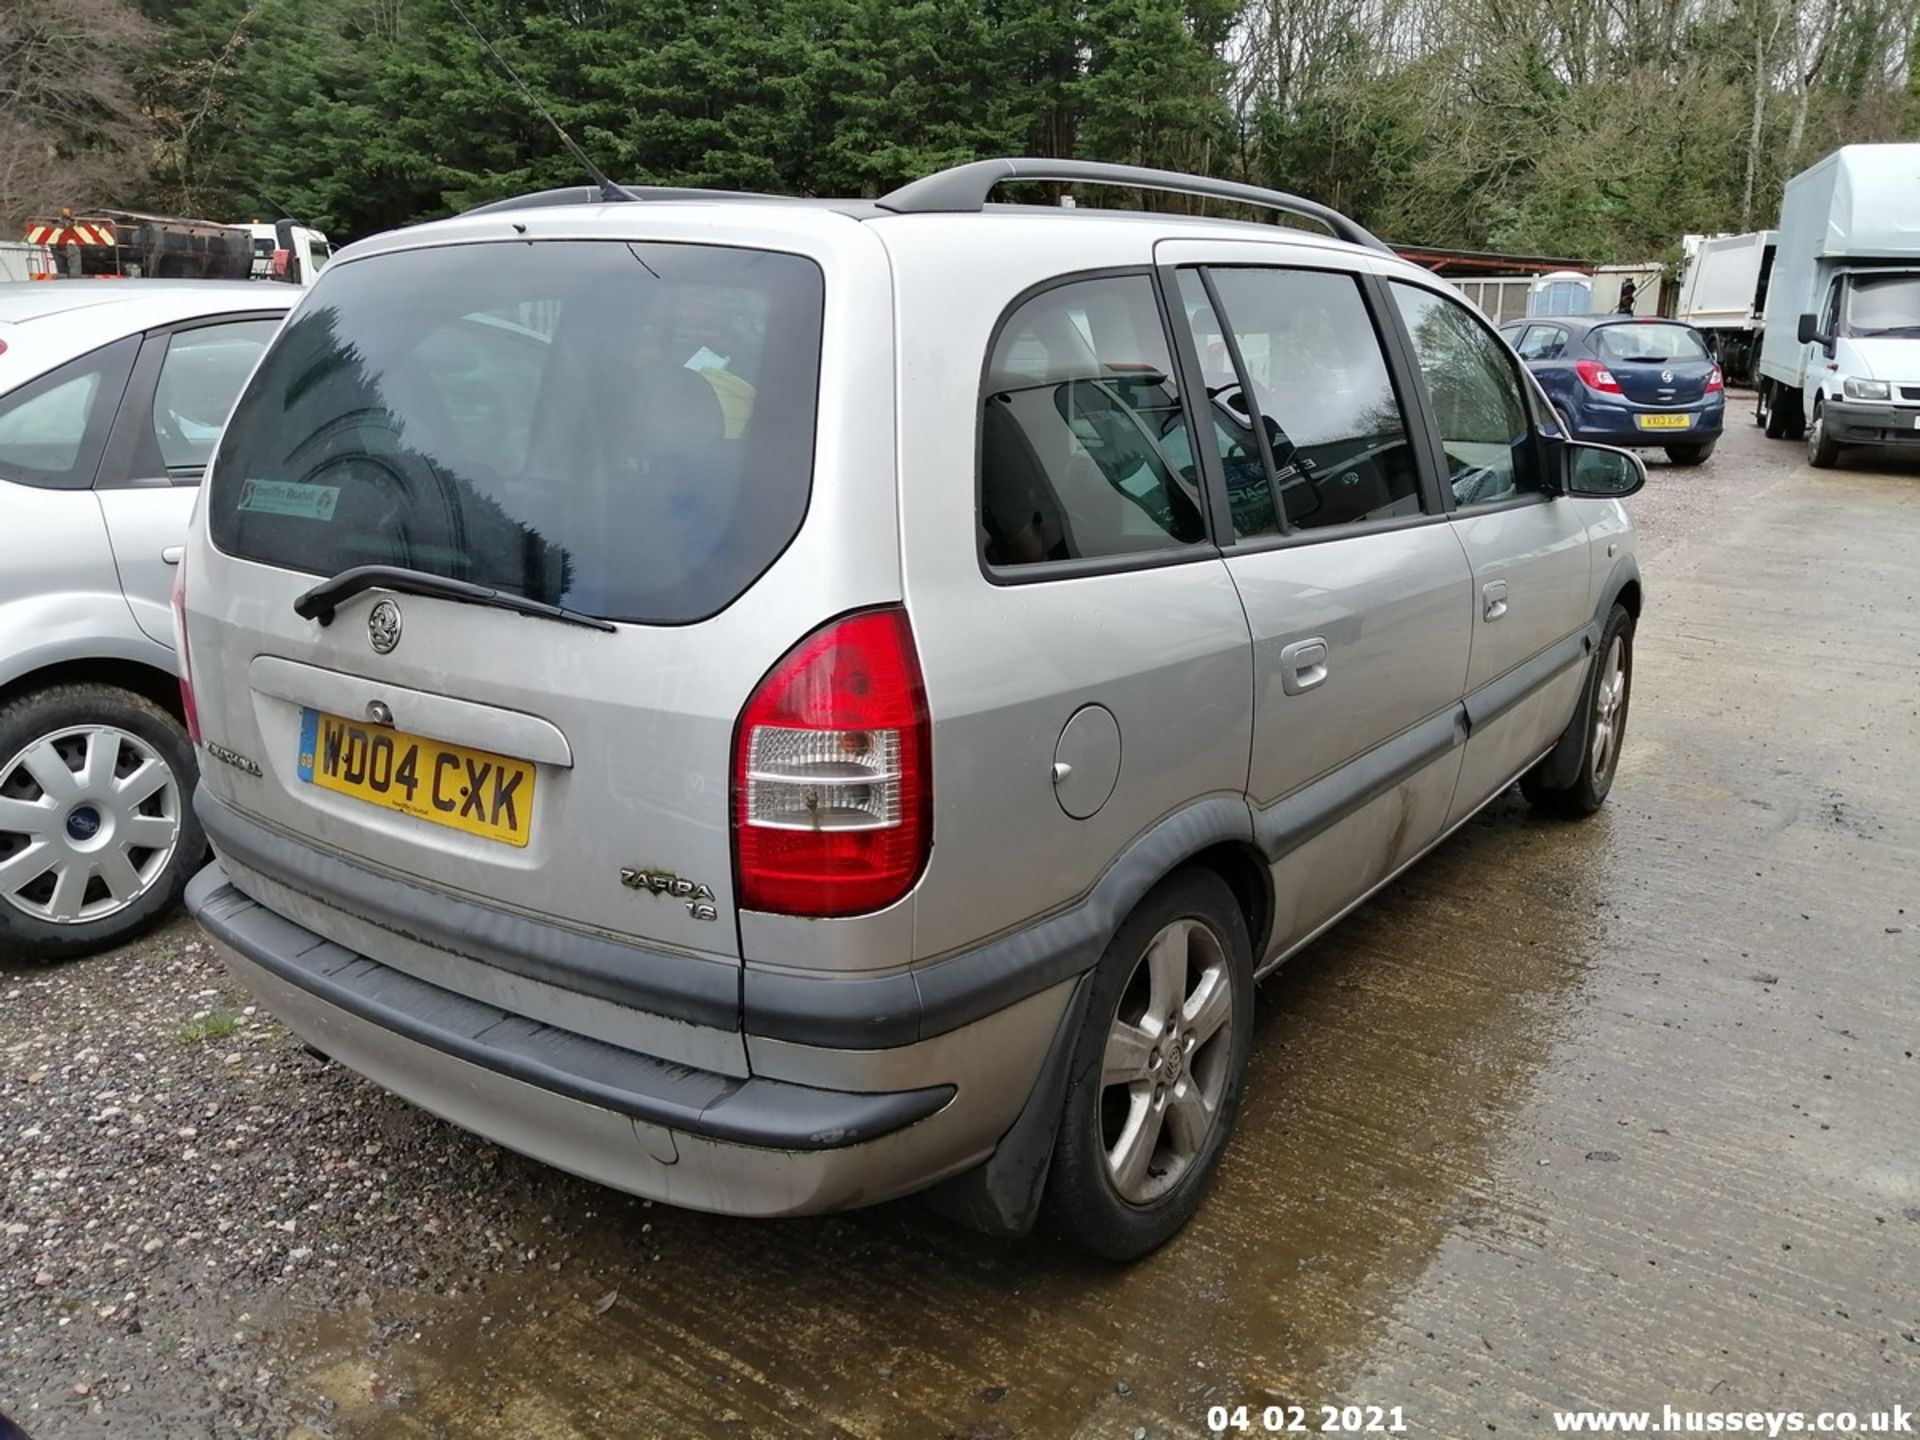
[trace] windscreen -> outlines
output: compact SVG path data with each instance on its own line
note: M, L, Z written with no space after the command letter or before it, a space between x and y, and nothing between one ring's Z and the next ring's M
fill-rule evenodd
M1920 334L1920 274L1903 274L1881 276L1855 276L1850 279L1846 307L1846 328L1849 335L1862 337L1891 333Z
M377 256L330 269L272 346L238 404L221 444L208 497L212 539L226 553L323 577L362 564L394 564L525 595L611 620L671 624L704 619L729 605L769 566L797 532L810 492L823 294L820 269L802 256L712 246L571 241L450 246Z
M1598 328L1592 336L1597 354L1608 360L1661 362L1670 361L1704 361L1710 358L1704 344L1694 331L1682 325L1639 322L1629 322Z

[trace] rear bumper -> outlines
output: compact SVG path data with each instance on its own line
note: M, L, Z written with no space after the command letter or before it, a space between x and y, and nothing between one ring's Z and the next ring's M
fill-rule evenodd
M1666 408L1612 402L1588 396L1575 405L1567 418L1574 439L1631 448L1648 448L1712 443L1724 433L1725 399ZM1686 429L1645 429L1640 425L1639 416L1686 414L1689 418Z
M1822 402L1822 413L1828 436L1836 443L1854 445L1920 446L1920 408L1883 403L1859 402L1833 399Z
M1045 1044L1066 994L1044 993L939 1041L891 1055L890 1069L926 1083L877 1091L836 1090L756 1077L732 1077L675 1064L499 1009L427 982L333 943L250 899L214 863L190 883L186 901L231 971L302 1038L368 1079L435 1114L534 1158L615 1188L689 1208L756 1217L814 1213L868 1204L917 1190L984 1160L1017 1116L1033 1086L1041 1054L1023 1076L1007 1073L1034 1034ZM955 1057L980 1057L1000 1073L983 1076Z
M406 936L438 952L462 956L522 980L639 1011L681 1026L812 1048L881 1052L950 1035L1082 973L1096 962L1118 920L1165 867L1165 856L1153 849L1111 868L1107 880L1127 882L1031 925L938 960L880 973L847 973L755 964L742 968L738 960L615 938L512 911L387 874L269 827L226 802L206 783L195 788L194 809L216 851L243 889L285 912L286 907L249 876L265 877L326 909L309 924L333 937L343 914L389 935ZM1189 818L1167 826L1160 839L1177 848L1196 822Z

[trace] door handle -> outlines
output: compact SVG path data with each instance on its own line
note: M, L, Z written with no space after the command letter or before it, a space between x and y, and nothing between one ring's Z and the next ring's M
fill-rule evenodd
M164 563L171 566L176 566L182 562L184 547L179 545L165 547L160 554Z
M1280 670L1284 693L1292 695L1303 693L1321 685L1328 677L1328 648L1324 637L1314 637L1294 642L1283 649L1280 655Z
M1489 582L1483 586L1483 616L1486 621L1496 621L1508 612L1508 583L1501 580Z

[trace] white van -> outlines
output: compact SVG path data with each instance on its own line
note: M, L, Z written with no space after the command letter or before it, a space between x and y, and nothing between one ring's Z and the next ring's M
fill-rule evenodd
M1776 258L1769 287L1756 418L1770 438L1806 438L1809 463L1822 469L1836 463L1842 446L1920 446L1920 144L1846 146L1787 183L1783 199Z

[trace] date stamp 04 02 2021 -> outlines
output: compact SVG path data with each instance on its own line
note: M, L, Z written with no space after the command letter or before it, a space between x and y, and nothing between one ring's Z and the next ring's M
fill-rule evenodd
M1207 1412L1207 1430L1213 1434L1294 1433L1403 1435L1409 1432L1402 1406L1326 1405L1307 1407L1296 1405L1274 1404L1259 1407L1243 1405L1212 1405Z

